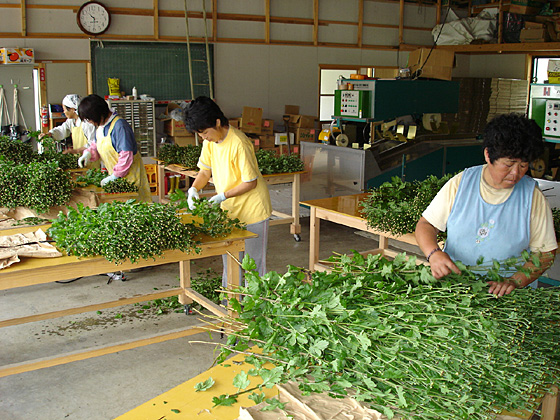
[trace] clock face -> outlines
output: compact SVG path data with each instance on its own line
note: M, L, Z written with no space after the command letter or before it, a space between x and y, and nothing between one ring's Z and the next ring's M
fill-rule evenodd
M110 15L106 7L99 2L91 1L82 5L78 12L77 19L79 28L86 33L92 35L98 35L103 33L108 29L110 22Z

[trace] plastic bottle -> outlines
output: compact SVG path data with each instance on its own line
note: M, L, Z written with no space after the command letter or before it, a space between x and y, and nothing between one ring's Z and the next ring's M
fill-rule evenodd
M137 100L136 99L138 98L138 92L136 87L133 87L132 92L133 99Z

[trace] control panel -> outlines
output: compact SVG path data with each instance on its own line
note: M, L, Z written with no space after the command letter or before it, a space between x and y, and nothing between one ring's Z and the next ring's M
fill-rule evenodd
M335 90L335 115L338 116L364 118L369 118L370 114L369 110L370 106L370 91L356 90Z
M560 100L547 100L546 103L545 113L544 128L544 137L560 137Z
M341 105L340 116L346 116L361 117L360 96L361 91L343 91L341 94Z

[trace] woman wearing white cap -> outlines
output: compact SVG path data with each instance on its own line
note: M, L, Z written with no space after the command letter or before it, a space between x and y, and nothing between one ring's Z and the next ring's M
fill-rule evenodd
M80 154L95 141L95 126L88 122L81 120L77 112L82 98L76 94L69 94L64 97L62 103L64 114L67 119L62 125L55 127L49 131L49 134L54 140L59 141L64 139L71 135L72 137L72 149L67 149L62 153L69 153ZM99 162L91 162L87 167L89 168L100 167ZM46 135L43 133L39 135L39 140Z

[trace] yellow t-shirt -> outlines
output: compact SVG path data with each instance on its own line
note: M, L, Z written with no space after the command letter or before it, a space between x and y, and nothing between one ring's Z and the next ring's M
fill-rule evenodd
M270 217L272 210L269 192L258 166L252 143L240 130L230 126L225 139L219 143L204 141L198 164L198 168L211 170L214 184L218 193L225 192L238 185L242 182L257 180L257 186L250 191L239 196L229 198L222 203L221 207L229 212L230 218L238 218L242 223L251 224L260 222Z
M530 227L530 241L529 246L531 251L536 252L546 252L554 250L558 247L554 229L551 209L544 195L540 189L536 187L533 193ZM422 215L428 222L441 231L445 231L447 223L458 189L463 172L461 172L449 180L438 193ZM496 189L489 185L481 175L480 190L482 198L487 203L496 205L505 202L512 192L513 188L500 189ZM482 170L486 170L486 164Z

